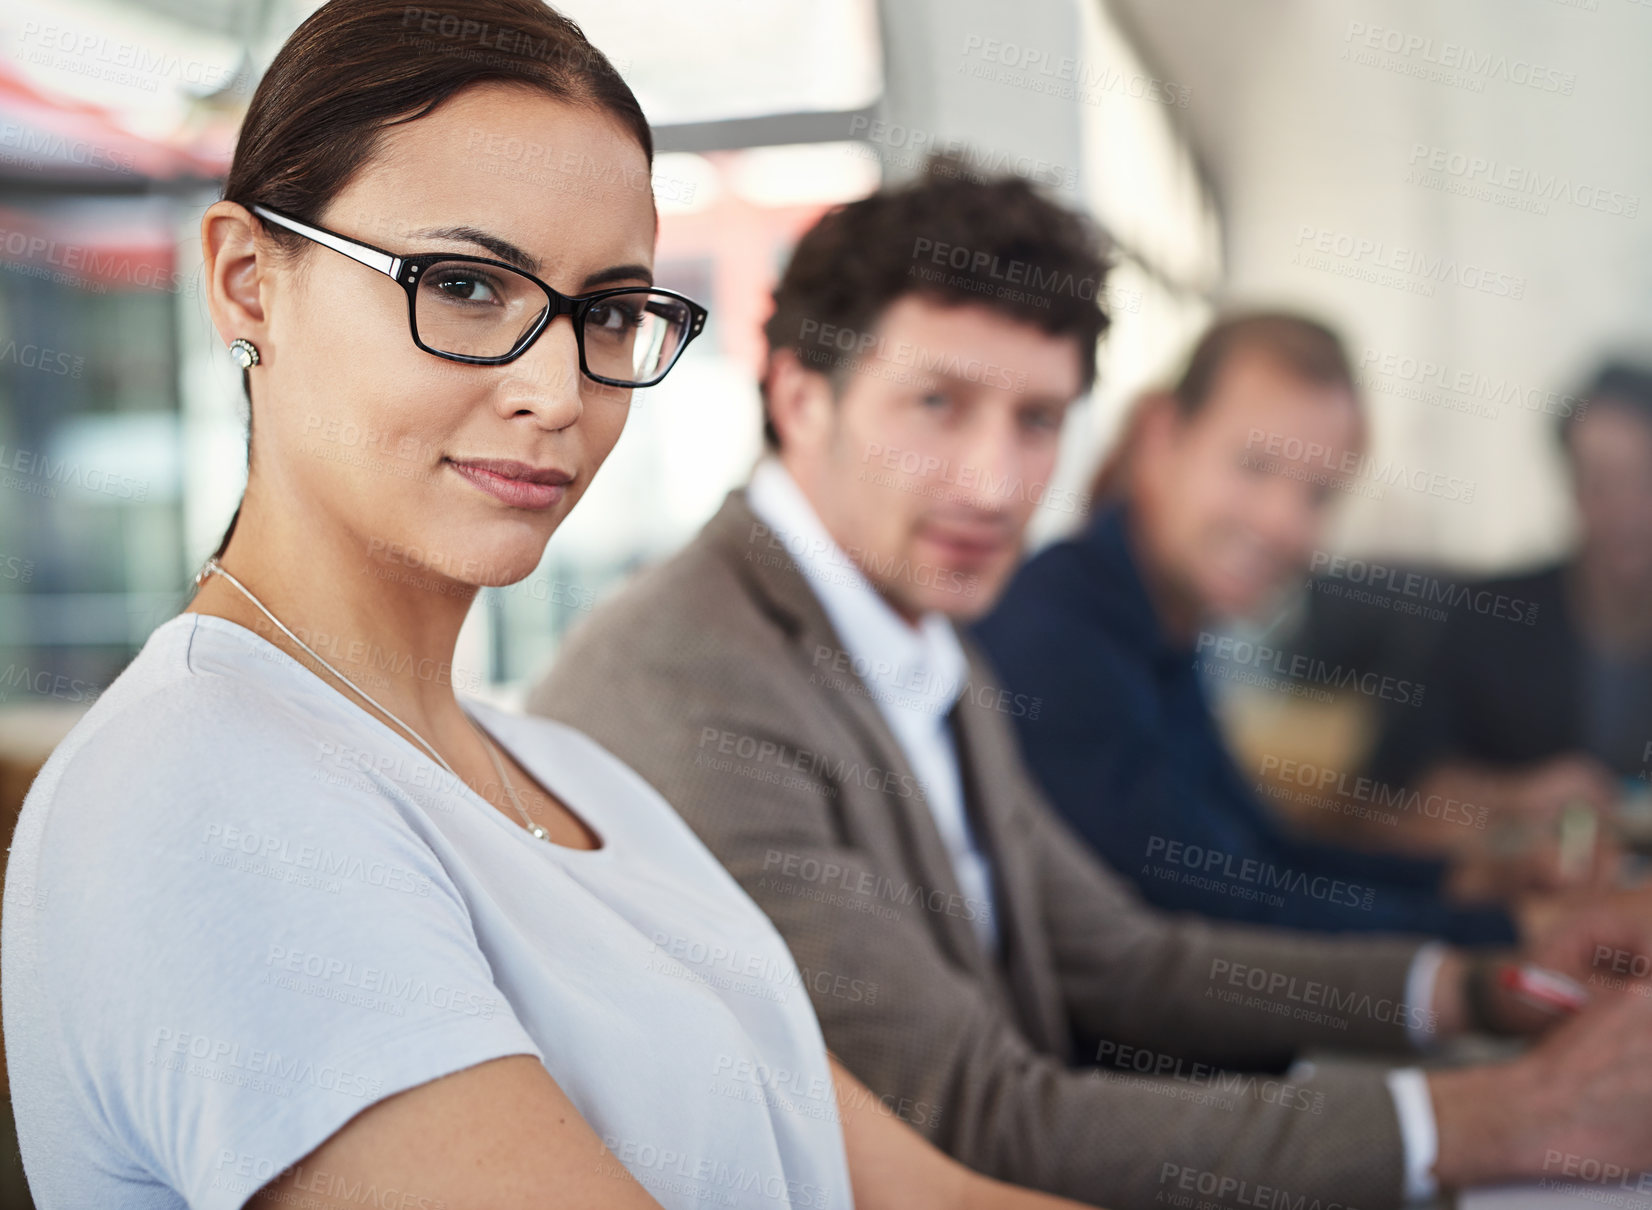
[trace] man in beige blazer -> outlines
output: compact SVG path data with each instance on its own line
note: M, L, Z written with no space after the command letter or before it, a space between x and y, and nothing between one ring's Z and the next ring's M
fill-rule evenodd
M777 291L764 389L770 457L681 553L642 575L575 632L528 707L583 729L639 771L683 814L790 943L830 1048L895 1112L966 1164L1005 1180L1107 1205L1394 1206L1443 1186L1652 1164L1652 999L1608 994L1512 1063L1450 1072L1385 1069L1470 1026L1534 1034L1554 1019L1500 991L1485 963L1415 937L1332 937L1211 924L1148 910L1046 806L1020 762L1010 720L1040 703L1008 696L950 622L985 610L1015 564L1023 531L1036 507L1065 507L1047 489L1064 411L1093 382L1104 264L1084 223L1016 182L975 182L933 170L926 180L836 210L804 236ZM1599 946L1646 949L1637 923L1606 907L1546 927L1535 956L1584 979ZM1302 1047L1368 1051L1383 1062L1290 1064ZM756 994L796 994L729 958ZM764 1095L785 1101L784 1073L757 1073Z

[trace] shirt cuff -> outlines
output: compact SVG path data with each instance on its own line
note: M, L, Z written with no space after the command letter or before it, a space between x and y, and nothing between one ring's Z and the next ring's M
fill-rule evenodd
M1436 1040L1436 1021L1433 1009L1436 980L1440 966L1448 952L1448 947L1444 942L1430 941L1421 945L1414 955L1407 976L1405 986L1405 999L1408 1011L1405 1015L1407 1036L1420 1051L1431 1047Z
M1434 1198L1439 1190L1432 1171L1437 1158L1438 1146L1437 1126L1425 1074L1419 1067L1388 1071L1386 1081L1394 1101L1402 1140L1405 1180L1405 1196L1409 1201L1420 1202Z

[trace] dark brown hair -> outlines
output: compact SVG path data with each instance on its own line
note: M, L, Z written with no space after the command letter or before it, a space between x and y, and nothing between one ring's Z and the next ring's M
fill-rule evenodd
M773 310L763 329L770 353L789 348L807 368L827 374L837 391L889 305L914 293L947 305L982 305L1053 335L1072 336L1080 346L1083 391L1094 382L1097 342L1110 324L1101 302L1109 266L1102 234L1086 217L1047 199L1022 177L981 178L954 156L935 155L917 181L833 208L801 237L773 294ZM780 445L768 413L765 383L764 437L771 449Z
M1208 402L1224 368L1240 353L1261 354L1302 382L1325 387L1343 387L1358 402L1359 394L1343 341L1331 327L1306 316L1290 312L1255 310L1230 313L1216 319L1196 344L1170 394L1180 415L1187 419L1198 414ZM1141 400L1126 420L1123 430L1091 481L1090 494L1092 506L1121 496L1147 399Z
M424 116L469 85L492 81L519 82L560 100L608 112L637 140L651 166L654 150L649 126L632 92L606 57L589 43L578 26L539 0L437 0L437 7L411 6L399 0L329 0L294 31L270 64L250 102L224 189L224 198L250 208L259 203L312 222L324 222L324 210L375 155L383 130ZM302 256L310 242L281 227L265 223L264 231L283 255ZM242 374L249 403L248 457L251 468L251 374ZM215 554L224 554L239 516L239 505Z

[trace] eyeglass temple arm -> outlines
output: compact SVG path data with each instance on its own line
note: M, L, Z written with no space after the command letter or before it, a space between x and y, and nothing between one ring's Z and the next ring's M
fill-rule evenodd
M273 222L354 259L395 279L399 277L403 259L354 240L350 240L273 211L261 205L253 205L253 212Z

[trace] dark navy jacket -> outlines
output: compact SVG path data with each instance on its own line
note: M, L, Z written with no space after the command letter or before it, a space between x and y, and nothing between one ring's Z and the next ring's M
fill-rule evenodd
M1123 508L1098 513L1082 534L1041 551L1020 570L994 612L974 629L1010 691L1038 700L1036 710L1014 716L1027 761L1055 808L1152 904L1227 919L1323 930L1381 930L1423 933L1464 944L1506 944L1517 940L1515 925L1500 907L1454 905L1442 896L1443 861L1349 849L1301 836L1258 799L1230 758L1199 681L1194 648L1175 644L1163 634L1129 548Z

